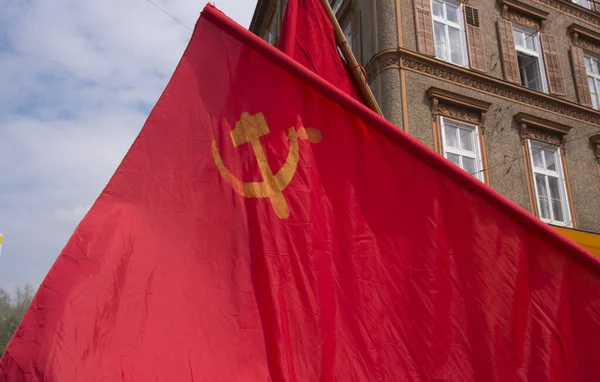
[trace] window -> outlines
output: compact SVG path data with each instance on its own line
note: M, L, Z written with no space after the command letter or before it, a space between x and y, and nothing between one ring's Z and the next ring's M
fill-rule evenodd
M352 24L351 22L347 22L347 23L343 28L343 32L345 37L347 41L348 46L350 47L354 46L352 44L352 34L353 36L352 29Z
M588 82L589 87L592 101L592 105L594 109L600 109L600 58L587 55L585 54L584 59Z
M513 29L513 34L517 56L519 71L522 85L535 90L547 92L547 87L546 76L543 63L543 58L539 35L537 31L520 26L514 24Z
M343 0L333 0L331 1L332 7L332 11L333 9L334 14L337 14L343 2Z
M539 216L545 222L557 225L566 226L572 225L567 197L567 193L559 147L550 145L535 141L528 140L532 172L534 186Z
M592 9L592 4L590 0L572 0L573 3L580 5L588 9Z
M441 117L443 155L449 160L478 179L483 181L483 169L479 141L478 128L477 126L456 121L445 117Z
M463 9L461 4L454 0L432 0L432 13L435 48L436 58L462 66L467 66L467 60L465 36L463 22Z
M342 6L338 11L338 15L340 26L349 47L358 63L361 63L361 47L360 24L360 10L348 1L341 1ZM343 59L344 57L341 50L338 46L338 51Z
M278 37L277 34L277 18L274 14L267 30L267 32L266 39L268 43L272 45L276 45Z
M351 23L347 23L343 28L342 26L342 30L346 39L347 43L351 50L352 50L352 25ZM344 62L346 61L345 57L339 45L337 45L337 50L340 56Z

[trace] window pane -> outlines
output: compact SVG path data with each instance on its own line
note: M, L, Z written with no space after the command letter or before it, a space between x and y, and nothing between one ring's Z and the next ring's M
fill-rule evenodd
M565 222L564 214L563 213L562 204L560 200L554 200L553 198L552 203L552 208L554 215L554 216L553 220L556 221Z
M600 61L595 59L592 59L592 70L594 74L600 74Z
M538 90L542 90L541 81L539 67L537 58L531 57L527 63L524 69L526 71L527 81L527 87Z
M450 48L451 54L450 61L455 64L461 65L463 64L462 60L461 37L461 31L458 29L452 27L448 27L450 43Z
M553 151L547 150L543 150L544 156L545 156L545 160L546 168L549 170L556 171L555 154Z
M560 193L559 188L559 179L554 177L548 177L548 181L550 188L550 195L552 203L552 209L554 217L554 220L560 221L564 221L562 202Z
M598 90L597 90L600 85L600 80L597 80L590 76L588 76L588 84L590 91L592 102L594 108L597 109L599 108L598 99Z
M552 199L556 199L560 200L561 198L559 188L559 179L556 177L548 176L548 181L550 188L550 196Z
M474 152L473 138L474 134L474 130L460 128L459 131L460 139L460 143L461 149L469 151Z
M440 1L434 0L432 4L432 12L434 16L439 16L437 17L443 18L443 5Z
M454 154L450 153L447 153L446 157L452 162L456 165L459 166L460 166L460 164L459 155Z
M587 73L592 73L592 69L591 58L587 56L585 56L584 59L586 70Z
M458 148L457 135L457 128L453 126L449 125L445 125L444 131L445 135L445 143L448 147L457 148Z
M347 41L348 46L351 48L352 46L352 23L349 23L344 27L343 32Z
M475 174L476 170L476 164L475 159L463 156L462 159L463 165L463 169L467 172L471 174Z
M525 32L525 47L531 50L536 51L536 33L529 33Z
M544 168L543 162L542 159L542 150L538 147L532 145L531 148L531 153L533 160L533 166L539 168Z
M537 193L539 197L541 197L548 198L549 196L548 189L547 191L545 180L545 175L539 174L535 174L535 178L537 189Z
M334 13L338 13L337 12L341 6L343 2L342 0L335 0L332 6Z
M456 6L446 3L446 10L447 20L451 21L452 22L459 23L459 10Z
M523 34L521 31L517 30L513 30L513 36L515 43L516 46L524 46L523 38Z
M588 84L591 94L595 94L595 81L594 77L590 76L587 77L588 81Z
M538 201L540 209L540 214L542 218L547 219L551 219L550 212L550 207L549 202L548 191L546 188L545 180L545 176L540 174L535 174L535 179L538 197Z
M538 59L537 57L530 56L523 53L518 52L517 55L522 85L537 90L542 90Z
M436 57L445 60L447 56L446 52L446 48L445 33L443 24L437 23L439 22L434 22L434 35L435 41Z

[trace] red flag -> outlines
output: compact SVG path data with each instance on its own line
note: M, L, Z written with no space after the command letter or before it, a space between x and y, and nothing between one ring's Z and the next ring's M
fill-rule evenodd
M277 47L295 60L356 99L362 101L360 94L345 63L338 52L333 25L328 16L320 0L288 0Z
M600 374L600 265L597 260L513 204L292 60L208 6L203 12L190 43L166 90L124 160L53 266L0 362L1 381L335 381L474 380L593 381Z

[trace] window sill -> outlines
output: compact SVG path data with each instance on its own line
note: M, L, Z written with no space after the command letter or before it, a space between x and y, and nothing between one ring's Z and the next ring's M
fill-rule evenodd
M456 64L450 61L445 60L436 56L430 56L441 62L460 68L471 70L469 66L465 64L465 65Z
M540 220L549 225L565 228L573 228L573 225L571 224L564 223L551 220L547 219L540 218Z

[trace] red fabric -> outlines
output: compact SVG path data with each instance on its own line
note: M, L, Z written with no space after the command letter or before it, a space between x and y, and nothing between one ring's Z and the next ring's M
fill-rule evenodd
M303 65L351 96L358 100L363 100L349 70L338 52L337 44L335 38L334 28L320 0L288 0L278 44L278 48L298 62Z
M124 160L49 272L24 320L0 362L0 381L404 381L408 380L481 381L594 381L600 373L600 262L510 202L242 28L210 6L204 10L191 41L168 86ZM212 142L232 175L247 182L263 180L251 144L233 145L233 138L243 139L237 123L245 111L250 117L262 112L270 130L259 141L273 173L295 161L285 159L298 146L299 162L282 194L289 208L289 217L279 218L274 208L276 198L249 198L239 195L222 175L211 151ZM259 186L245 191L261 193Z

